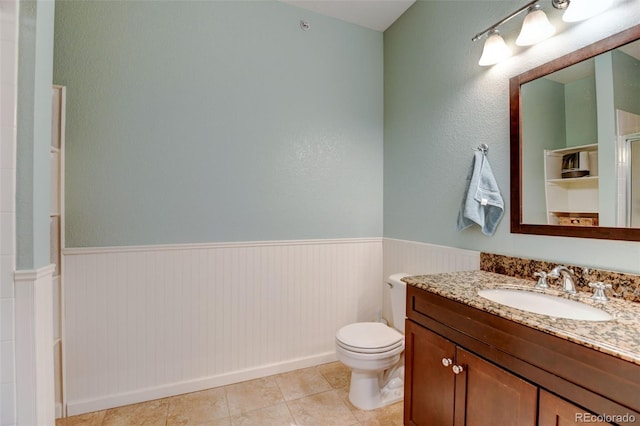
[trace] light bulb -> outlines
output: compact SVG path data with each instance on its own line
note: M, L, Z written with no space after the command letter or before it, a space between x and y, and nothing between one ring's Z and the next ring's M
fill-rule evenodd
M504 40L500 35L498 30L494 29L489 31L487 40L485 42L482 55L478 63L481 66L486 66L493 65L511 56L511 51L507 46Z
M529 46L545 40L550 37L555 33L555 28L549 21L545 13L541 9L540 4L536 4L528 10L529 11L525 18L519 35L515 43L520 46Z

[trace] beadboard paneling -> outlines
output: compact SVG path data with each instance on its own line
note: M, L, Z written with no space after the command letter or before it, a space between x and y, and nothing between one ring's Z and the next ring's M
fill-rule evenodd
M403 240L384 238L383 249L384 254L383 273L385 277L393 273L402 272L415 275L471 270L478 270L480 266L480 252L456 248ZM389 323L393 324L392 315L388 294L384 292L382 315Z
M478 270L480 266L480 252L476 251L403 240L384 238L384 262L383 271L385 276L398 272L404 272L414 275L473 270Z
M257 243L131 247L99 249L69 249L64 251L65 315L64 323L65 391L68 415L76 414L230 383L334 360L334 334L339 327L352 322L375 319L382 304L382 239L348 239Z
M241 381L334 360L334 333L341 326L352 322L375 319L382 304L382 277L401 270L413 274L479 269L479 252L384 238L384 261L382 239L327 240L72 249L64 250L65 272L65 391L68 415L72 415Z

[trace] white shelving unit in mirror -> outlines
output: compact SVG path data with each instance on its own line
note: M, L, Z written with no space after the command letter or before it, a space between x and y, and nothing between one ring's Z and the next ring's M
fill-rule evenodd
M599 208L598 144L592 144L560 149L544 151L545 190L547 217L547 223L554 225L583 226L598 226Z

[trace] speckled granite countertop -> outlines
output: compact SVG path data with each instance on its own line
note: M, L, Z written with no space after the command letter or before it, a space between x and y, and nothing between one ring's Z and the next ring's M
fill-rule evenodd
M569 295L556 288L538 290L534 288L535 281L522 279L485 271L468 271L407 277L403 279L407 284L445 297L522 324L640 365L640 304L623 300L610 298L606 303L596 302L591 299L592 293L579 292L575 295ZM509 307L493 302L478 295L478 290L487 288L526 289L576 300L599 308L612 315L614 319L606 322L563 319L532 313Z

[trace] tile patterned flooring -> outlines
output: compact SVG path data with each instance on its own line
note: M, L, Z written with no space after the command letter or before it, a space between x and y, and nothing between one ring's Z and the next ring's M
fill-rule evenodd
M172 397L90 413L56 420L56 426L144 425L149 426L196 425L225 426L245 425L254 426L295 426L299 425L338 426L344 425L389 426L403 425L403 403L399 402L376 410L362 411L353 406L348 399L350 370L337 361L317 366L240 383Z

